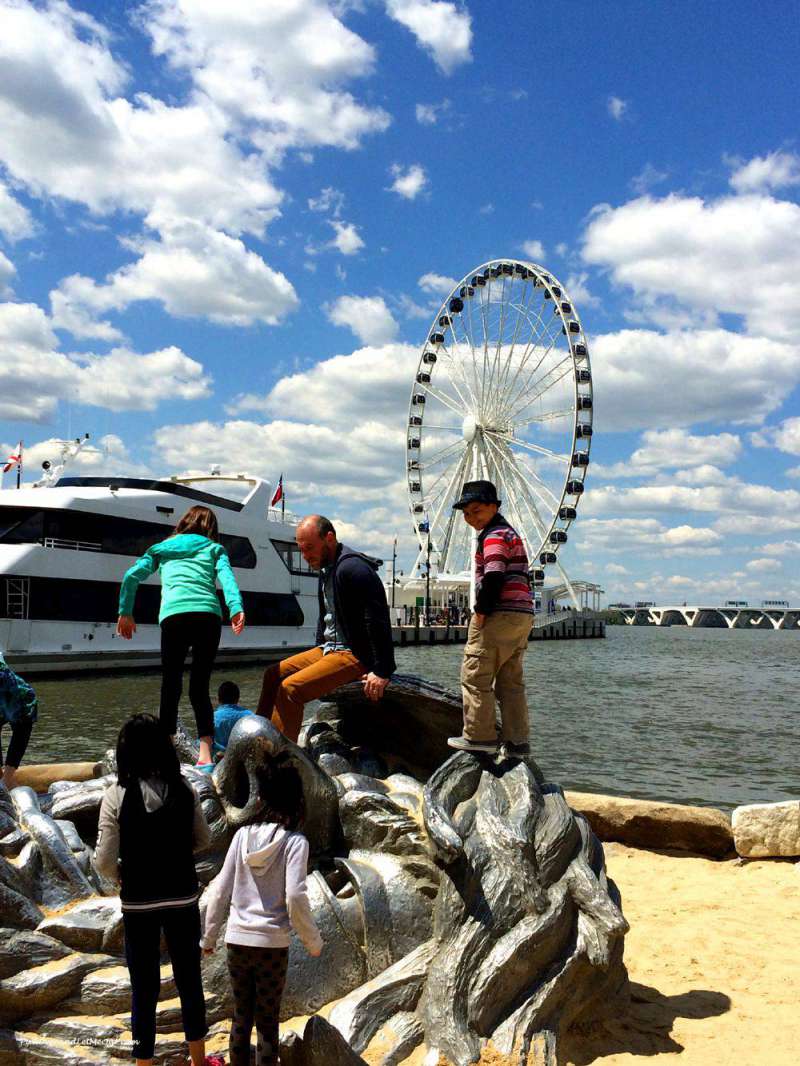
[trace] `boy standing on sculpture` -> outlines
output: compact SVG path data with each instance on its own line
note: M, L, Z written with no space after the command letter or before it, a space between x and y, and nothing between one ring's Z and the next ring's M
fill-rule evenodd
M531 630L533 603L528 574L528 558L522 539L500 512L500 502L493 482L480 480L465 483L460 499L452 506L462 511L466 523L478 532L474 562L476 595L475 607L469 626L461 673L464 721L462 736L448 738L449 746L459 750L494 752L498 744L495 702L500 705L501 737L509 753L521 755L529 752L528 710L523 677L523 658Z

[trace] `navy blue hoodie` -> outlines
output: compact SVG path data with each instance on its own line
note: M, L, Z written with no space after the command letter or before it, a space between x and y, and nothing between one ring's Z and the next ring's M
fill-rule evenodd
M333 564L333 581L334 603L337 625L348 647L369 672L388 679L396 668L393 651L391 625L386 594L378 574L379 562L340 543ZM318 592L320 614L317 626L316 645L324 644L324 618L323 577L320 573Z

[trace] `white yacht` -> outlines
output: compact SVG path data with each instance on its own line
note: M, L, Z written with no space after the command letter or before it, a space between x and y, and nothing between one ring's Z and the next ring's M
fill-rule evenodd
M318 611L317 578L304 561L294 541L296 519L270 507L271 486L259 477L242 474L226 475L215 472L205 477L172 476L159 480L119 477L48 475L34 487L0 490L0 645L10 665L25 674L150 667L160 664L160 631L157 620L160 596L158 574L139 586L135 609L137 630L131 642L116 636L119 585L126 569L153 544L168 536L183 513L196 503L213 509L242 594L247 624L239 638L224 624L218 662L272 661L313 645Z

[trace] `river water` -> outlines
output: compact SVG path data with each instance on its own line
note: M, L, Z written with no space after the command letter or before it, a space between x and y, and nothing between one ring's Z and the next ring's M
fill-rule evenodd
M608 626L606 640L532 642L527 650L525 671L530 706L534 752L548 779L566 788L730 808L742 803L786 800L800 798L800 636L797 632ZM144 710L157 712L160 677L155 673L36 681L41 710L25 762L92 760L114 743L119 727L129 714ZM456 687L463 646L397 648L398 670L423 676L445 686ZM222 668L212 677L212 691L228 676L240 684L243 705L256 705L262 672L258 667ZM185 700L181 713L185 724L194 726L191 710Z

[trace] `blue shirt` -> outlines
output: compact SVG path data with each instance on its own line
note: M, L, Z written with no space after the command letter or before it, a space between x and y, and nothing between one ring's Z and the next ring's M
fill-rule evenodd
M323 640L323 654L326 655L331 652L349 650L342 638L337 624L333 588L333 567L322 568L323 580L324 625Z
M214 711L214 733L213 756L223 756L228 744L233 727L242 717L251 715L255 713L238 705L223 704Z

